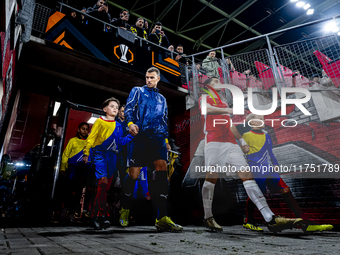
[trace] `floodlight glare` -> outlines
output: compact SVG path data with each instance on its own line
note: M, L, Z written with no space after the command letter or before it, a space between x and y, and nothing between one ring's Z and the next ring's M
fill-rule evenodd
M340 36L340 32L338 32L337 35Z
M299 0L289 0L292 2L297 2Z
M337 28L337 24L333 21L332 21L328 23L327 23L324 29L326 31L332 31L336 29Z
M307 11L307 15L312 15L314 13L314 9L308 9Z
M334 27L331 31L335 33L339 31L339 28L338 27Z
M304 10L306 10L310 8L312 6L308 3L303 6Z
M296 6L299 7L303 7L305 4L305 2L301 1L300 1L296 3Z

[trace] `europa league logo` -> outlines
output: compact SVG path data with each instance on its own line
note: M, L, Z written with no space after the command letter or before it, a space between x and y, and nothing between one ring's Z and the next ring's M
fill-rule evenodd
M115 46L113 52L116 57L121 61L128 64L134 61L134 55L132 51L130 50L128 46L124 44L120 44ZM119 47L120 53L116 51Z
M128 50L128 46L124 45L125 44L120 44L120 48L122 55L120 59L120 61L125 62L123 63L128 63L126 56Z

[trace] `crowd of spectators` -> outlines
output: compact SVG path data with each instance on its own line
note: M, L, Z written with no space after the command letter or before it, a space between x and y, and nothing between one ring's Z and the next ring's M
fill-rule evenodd
M70 20L71 20L73 24L77 26L78 28L86 24L86 28L92 32L99 32L103 31L108 32L113 32L116 30L112 27L120 28L132 33L139 37L140 37L162 47L167 48L170 46L169 40L162 28L161 22L156 22L152 28L149 28L149 24L146 19L142 17L138 17L135 23L132 25L129 24L130 15L128 10L124 9L120 11L118 18L112 17L109 12L109 6L107 0L98 0L93 7L83 8L82 7L81 12L85 13L90 16L94 17L96 19L92 19L83 15L79 15L79 12L74 11L73 9L69 11ZM102 22L106 23L105 27ZM103 21L99 23L97 20Z
M166 56L172 58L178 62L182 75L182 84L185 84L187 78L185 74L188 67L188 72L189 80L193 74L191 65L189 65L189 60L184 53L184 45L178 44L176 48L170 42L163 29L162 23L158 21L151 27L145 18L139 16L133 25L129 24L130 15L129 11L125 9L121 10L118 18L111 17L107 0L98 0L93 7L83 8L80 11L108 24L105 29L102 23L92 21L84 15L79 15L79 12L71 11L69 15L73 18L76 25L87 25L87 28L92 28L98 31L114 32L113 26L130 32L141 38L148 40L142 44L147 46L149 41L155 44L168 49ZM216 51L211 51L206 57L201 64L196 65L198 75L209 77L223 78L222 77L220 61L216 56ZM240 71L247 78L252 78L259 80L250 69L242 70L236 70L233 64L229 58L226 58L224 64L228 72ZM310 84L317 83L327 87L333 85L331 80L324 71L322 76L317 74L310 78Z

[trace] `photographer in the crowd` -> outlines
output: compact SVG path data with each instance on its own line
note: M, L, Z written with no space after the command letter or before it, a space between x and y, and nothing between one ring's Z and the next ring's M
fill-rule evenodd
M108 4L106 0L98 0L96 4L92 7L87 8L86 13L104 22L109 23L111 22L111 17L109 13L108 12ZM102 30L104 29L103 25L97 22L95 22L91 20L89 20L89 24L97 24L94 26L100 26Z
M168 39L164 32L163 30L162 32L162 26L161 22L156 22L154 27L151 32L149 36L149 41L150 41L158 45L163 47L168 48L170 44Z
M117 19L118 18L114 18L111 20L111 24L114 26L119 27L121 28L129 31L130 29L130 25L127 23L129 19L129 14L128 10L124 9L120 11L120 17Z

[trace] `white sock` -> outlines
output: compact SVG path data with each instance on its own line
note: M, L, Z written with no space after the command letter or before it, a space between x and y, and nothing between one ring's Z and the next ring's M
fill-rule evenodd
M207 219L213 216L212 211L212 205L214 193L215 184L205 180L202 190L202 196L204 211L204 218Z
M262 192L259 188L257 184L254 180L249 180L243 182L244 187L248 195L248 196L257 207L258 209L261 213L266 222L270 222L271 221L274 214L269 207L264 196Z

